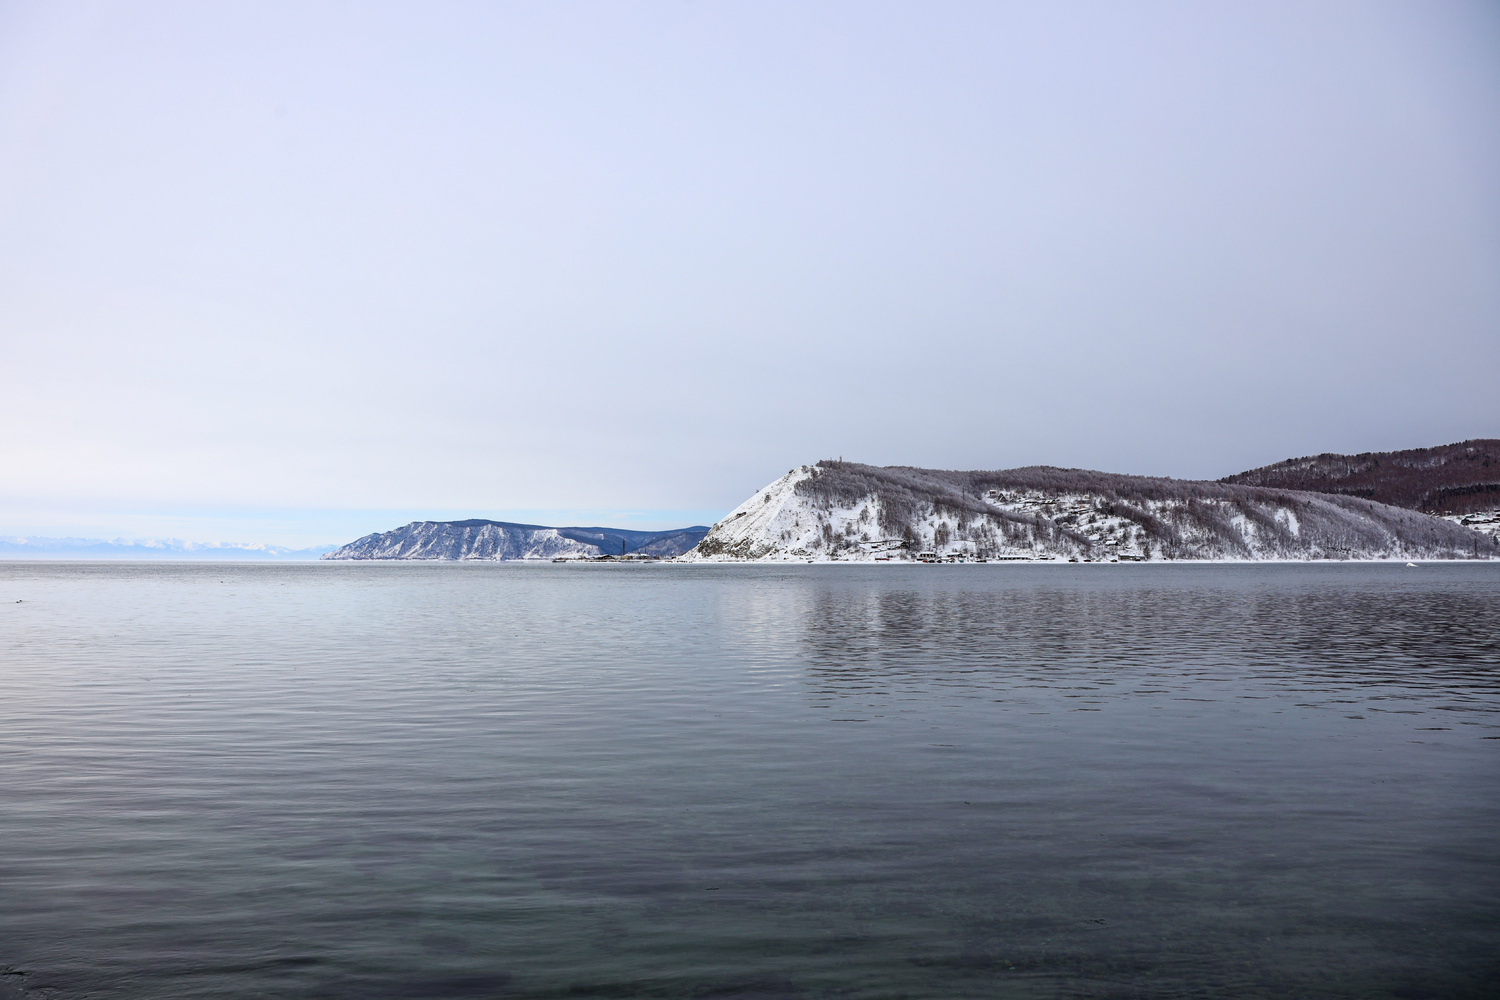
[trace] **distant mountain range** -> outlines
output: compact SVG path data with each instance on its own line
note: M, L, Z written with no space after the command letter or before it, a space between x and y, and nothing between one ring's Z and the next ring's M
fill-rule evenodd
M744 502L683 557L688 561L860 561L923 559L1118 561L1206 560L1421 559L1500 558L1500 539L1424 513L1355 496L1236 484L1153 478L1049 467L960 472L824 461L792 470Z
M207 543L187 542L175 539L157 540L108 540L66 537L0 537L0 558L39 559L118 559L131 560L154 559L181 560L315 560L335 546L296 549L252 543Z
M594 527L555 527L488 520L418 521L339 546L299 549L253 544L48 538L0 538L0 558L505 561L633 555L701 561L1055 560L1096 561L1500 558L1500 439L1477 439L1439 447L1354 455L1329 454L1293 459L1208 482L1145 477L1041 466L1009 470L961 472L828 461L793 468L714 525L655 531Z
M482 561L527 560L633 555L675 557L693 548L709 531L707 525L653 532L600 527L553 527L474 519L444 522L417 521L387 532L370 534L321 556L328 560L437 560Z
M1292 459L1220 479L1224 483L1361 497L1382 503L1437 514L1461 515L1500 509L1500 439L1475 439L1437 447L1354 455L1328 454Z

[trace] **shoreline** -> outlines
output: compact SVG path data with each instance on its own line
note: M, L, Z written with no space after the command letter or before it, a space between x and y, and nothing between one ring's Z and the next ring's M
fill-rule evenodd
M316 566L384 565L437 566L543 566L615 568L670 567L746 567L769 566L788 568L804 566L873 567L1038 567L1225 566L1270 566L1409 565L1467 565L1500 564L1500 557L1442 559L1444 558L1395 556L1387 558L1313 559L1187 559L1138 561L1017 559L980 561L902 561L777 559L773 560L631 560L607 562L584 560L556 562L551 558L496 560L490 559L369 559L311 560L110 559L56 558L31 559L0 557L0 566L48 566L52 565L95 566L233 567L280 568Z

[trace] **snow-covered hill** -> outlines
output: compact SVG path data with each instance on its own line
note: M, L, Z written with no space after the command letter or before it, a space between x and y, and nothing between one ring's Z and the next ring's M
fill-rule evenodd
M556 558L592 558L604 555L636 554L671 558L688 550L709 530L704 526L653 532L604 528L562 528L480 520L448 522L415 522L390 531L368 535L323 556L331 560L456 560L469 561L542 560Z
M1040 467L992 472L953 472L826 461L792 470L741 504L684 557L685 561L816 561L904 559L1067 560L1092 561L1500 558L1500 540L1439 518L1354 497Z

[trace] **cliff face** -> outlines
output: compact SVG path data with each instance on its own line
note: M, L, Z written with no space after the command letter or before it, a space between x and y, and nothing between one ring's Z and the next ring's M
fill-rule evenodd
M708 532L707 526L656 532L603 528L562 528L480 520L449 522L415 522L391 531L368 535L321 557L333 560L440 560L473 561L542 560L563 557L585 558L606 555L639 554L669 557L686 552Z
M988 472L957 472L825 462L792 470L740 505L684 557L687 561L908 559L922 554L991 559L1168 560L1434 559L1500 557L1500 540L1421 513L1353 497L1042 467Z
M1361 497L1382 503L1435 513L1464 514L1500 509L1500 439L1475 439L1454 444L1402 451L1353 455L1329 454L1292 459L1227 477L1221 483L1308 491Z

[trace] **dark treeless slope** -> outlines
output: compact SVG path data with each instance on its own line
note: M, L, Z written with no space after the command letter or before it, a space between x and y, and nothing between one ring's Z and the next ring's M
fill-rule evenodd
M1391 452L1352 455L1330 454L1292 459L1223 478L1222 483L1362 497L1386 504L1435 513L1466 513L1500 507L1500 439L1475 439L1449 445Z

